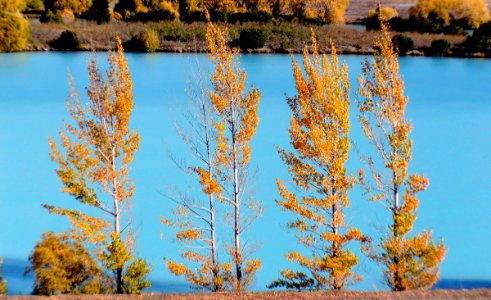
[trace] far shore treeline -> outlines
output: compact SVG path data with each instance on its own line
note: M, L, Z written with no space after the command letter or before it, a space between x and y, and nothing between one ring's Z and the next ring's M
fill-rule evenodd
M345 13L359 3L346 0L0 0L0 52L31 51L100 51L113 50L115 37L121 37L125 51L140 52L164 51L171 52L204 52L208 50L206 38L206 23L208 15L212 22L227 26L230 38L229 45L244 52L271 53L302 53L304 45L310 41L310 27L320 37L327 37L335 42L338 53L363 54L374 54L373 42L382 21L387 23L400 55L456 56L473 57L491 57L491 31L490 14L486 0L417 0L407 12L372 0L372 7L347 18ZM319 53L326 53L331 49L327 39L323 38L319 40ZM346 22L356 24L366 29L346 26ZM381 3L393 3L388 0Z
M50 157L57 167L55 171L64 192L73 198L72 206L58 207L47 203L43 205L49 213L68 218L71 225L66 232L44 232L29 256L30 266L27 271L35 275L33 295L77 294L139 294L152 284L147 278L152 268L166 268L175 275L181 276L198 290L213 292L242 292L249 291L264 258L256 256L257 247L253 241L243 241L250 224L261 217L264 198L260 201L253 191L255 175L250 163L252 144L259 122L258 109L262 97L260 89L246 86L247 75L238 62L239 49L229 46L230 38L226 27L207 21L205 37L213 71L209 78L200 72L190 84L188 102L181 108L182 118L177 118L176 131L192 155L183 160L173 155L173 161L200 187L192 197L183 185L165 196L176 205L161 217L162 225L173 232L181 250L180 257L165 257L162 265L150 266L144 258L138 257L137 241L131 215L135 187L129 169L140 146L140 134L130 124L133 108L133 83L120 38L116 39L116 51L109 52L107 69L102 71L93 59L88 66L89 82L86 88L86 97L78 94L74 84L66 106L72 119L65 123L58 136L49 139ZM356 269L361 255L377 263L389 288L394 291L429 289L437 282L441 263L447 253L443 241L435 242L430 231L412 232L419 204L418 194L426 190L430 180L423 175L408 172L412 156L412 125L405 115L408 98L404 93L404 83L399 73L398 53L386 25L382 23L374 41L375 55L364 62L356 99L350 99L351 84L346 64L340 62L335 44L331 42L330 57L319 53L317 36L312 29L310 46L304 48L302 64L293 58L293 74L296 86L296 95L286 100L291 110L289 132L277 132L290 136L290 145L277 145L278 154L288 169L291 178L277 178L278 207L288 213L286 224L306 251L284 253L292 267L283 271L267 287L301 291L342 290L363 279ZM380 238L367 235L349 224L350 191L356 184L365 188L366 201L385 207L390 220ZM346 169L351 146L350 129L360 125L372 151L360 153L366 166L356 174L349 174ZM359 124L350 124L350 105L357 105ZM0 264L0 294L6 294L6 282L2 277Z

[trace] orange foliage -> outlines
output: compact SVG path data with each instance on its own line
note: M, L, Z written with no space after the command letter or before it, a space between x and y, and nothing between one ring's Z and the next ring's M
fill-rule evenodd
M168 269L177 276L184 276L187 281L200 289L207 289L214 292L225 290L227 284L225 266L218 260L218 248L217 233L221 223L216 221L219 217L216 212L216 199L223 200L223 189L217 177L217 165L223 164L225 150L222 145L218 145L219 136L223 138L225 127L215 122L217 115L200 74L198 74L192 84L189 85L189 104L182 113L186 121L182 123L177 122L176 126L183 142L187 145L191 155L194 159L191 163L180 167L193 177L200 186L203 195L190 197L186 195L179 195L178 199L173 199L177 204L173 220L162 218L162 223L176 229L175 237L183 248L181 255L187 265L181 265L171 260L167 261ZM189 248L193 251L184 250Z
M99 209L102 215L93 216L67 209L45 205L50 212L70 218L73 227L74 239L110 247L110 231L119 236L122 232L120 223L128 220L123 217L122 212L130 208L135 186L128 176L130 163L139 147L140 136L128 128L133 106L132 82L120 39L118 40L116 53L109 52L109 67L104 77L93 59L88 67L89 77L89 86L87 87L88 105L85 105L73 87L71 98L67 105L74 124L66 123L65 130L61 130L59 135L61 147L64 151L60 151L54 139L50 138L51 158L58 166L56 172L63 185L62 191L69 194L79 202ZM118 291L122 284L122 270L118 269ZM109 230L112 222L113 228Z
M380 159L382 167L388 170L389 177L384 177L381 172L376 170L375 163L370 157L366 159L372 175L373 181L372 187L367 185L367 191L372 194L371 200L386 201L391 210L393 223L390 234L380 240L379 251L371 250L370 257L383 265L386 280L392 289L398 291L411 289L430 288L438 281L439 266L445 255L446 250L443 242L436 244L431 240L431 234L427 232L407 238L413 227L419 202L416 197L417 193L426 189L429 183L428 179L420 175L408 175L408 166L411 159L412 141L409 137L412 127L405 115L408 99L404 94L404 83L399 73L398 57L392 44L390 36L385 25L383 25L381 34L375 41L375 47L380 50L374 57L372 62L366 60L360 80L360 94L363 100L359 104L361 125L368 141L373 145ZM404 197L399 198L404 191Z
M348 192L353 186L353 177L347 175L345 166L350 148L349 136L349 81L347 65L339 66L338 58L335 47L332 45L332 54L329 60L326 55L319 55L314 34L312 34L312 44L313 57L305 47L303 59L305 76L297 61L293 60L293 70L298 95L287 100L293 114L290 121L289 135L295 152L277 149L293 177L294 183L307 194L300 199L287 189L281 180L277 180L279 192L283 199L276 202L283 208L297 215L298 219L289 223L290 228L297 230L299 241L306 247L312 249L313 257L306 257L299 253L288 253L287 259L309 269L319 288L343 289L349 283L358 280L353 271L353 267L357 265L359 259L345 246L352 241L365 241L366 239L359 230L349 227L344 221L344 209L349 206Z
M207 29L206 37L209 50L209 57L214 66L214 71L211 76L212 89L209 93L217 119L215 126L218 132L215 138L217 145L217 151L216 160L224 195L230 195L229 199L224 196L220 199L231 205L234 212L234 245L229 252L235 265L235 271L230 277L229 283L234 290L240 291L247 288L260 266L260 260L246 261L240 242L240 236L244 229L244 223L248 224L252 220L244 220L242 216L247 215L241 209L250 208L250 215L253 219L261 213L261 207L252 202L248 203L249 199L245 197L247 172L250 160L251 148L250 143L256 131L259 120L257 112L261 93L253 87L248 93L245 88L246 73L241 70L236 60L237 51L230 49L227 45L227 32L209 22Z
M444 20L447 25L450 22L451 18L459 19L466 18L469 24L470 25L476 28L482 24L490 20L490 13L485 0L418 0L415 6L411 8L410 13L413 15L421 15L427 17L431 13L435 13L440 18Z

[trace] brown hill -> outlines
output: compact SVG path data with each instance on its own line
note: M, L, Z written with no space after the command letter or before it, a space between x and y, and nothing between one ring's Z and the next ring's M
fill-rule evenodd
M349 6L346 12L346 18L348 22L363 18L367 16L369 10L376 8L378 2L380 2L383 6L387 6L395 8L403 18L408 16L409 8L415 4L418 0L350 0ZM491 10L491 0L487 0L489 10Z

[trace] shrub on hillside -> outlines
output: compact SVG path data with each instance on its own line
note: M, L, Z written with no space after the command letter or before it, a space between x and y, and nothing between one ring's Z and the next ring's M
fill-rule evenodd
M255 12L243 12L231 14L228 19L228 22L233 24L237 23L252 22L266 23L271 21L273 17L273 15L268 12L264 11L259 11Z
M168 10L164 9L161 9L157 10L153 10L146 12L139 12L135 14L128 19L129 21L142 22L144 23L147 22L172 21L178 19L178 15L173 11Z
M43 0L27 0L25 10L28 11L37 11L44 10Z
M45 10L47 11L50 10L54 12L58 12L65 11L70 13L76 16L80 16L87 11L88 11L92 3L92 0L43 0Z
M40 18L40 22L43 23L48 23L61 24L63 23L63 19L61 15L57 14L50 10L46 10L41 16Z
M183 15L181 15L181 21L183 21L187 23L200 22L206 22L206 15L204 11L200 10L192 10Z
M160 43L158 35L156 31L151 29L147 29L134 36L128 41L123 44L125 51L132 52L155 52L158 48Z
M438 39L440 40L436 40L432 41L431 46L431 51L433 55L442 56L449 54L450 49L451 45L449 41L445 39Z
M49 46L57 50L68 51L80 50L80 42L76 34L77 33L67 30L63 32L62 32L60 36L56 39L53 40L49 42Z
M29 36L29 23L20 13L10 12L6 12L0 11L0 52L7 52L20 51L25 49Z
M209 12L210 16L210 20L213 22L219 22L224 23L228 22L229 14L226 13L226 12L219 10L210 10Z
M251 49L251 50L264 47L266 39L266 37L264 31L260 29L256 28L248 28L250 29L245 29L241 30L240 35L239 43L240 47L242 50Z
M474 30L472 36L467 37L466 41L465 41L464 45L467 51L474 52L486 52L491 50L491 22L487 22L489 23L482 24L479 28Z
M395 48L399 55L404 55L408 52L414 49L414 42L410 37L400 34L393 36L392 41L393 44Z

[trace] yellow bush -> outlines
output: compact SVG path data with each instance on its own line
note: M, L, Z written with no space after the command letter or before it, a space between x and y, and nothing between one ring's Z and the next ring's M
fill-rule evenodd
M418 0L417 4L411 8L410 15L420 15L427 17L431 12L435 13L440 18L444 20L446 24L449 24L452 15L455 19L467 18L470 25L477 28L482 24L490 20L490 14L487 5L486 0Z
M20 51L25 49L28 40L29 34L29 24L27 20L19 13L0 12L0 52L7 52Z
M378 9L374 9L369 11L368 16L368 18L371 18L377 15L378 15L379 19L380 20L387 21L393 18L398 16L398 12L393 8L383 6Z
M26 2L23 0L0 0L0 11L7 12L17 12L22 10L25 8Z

